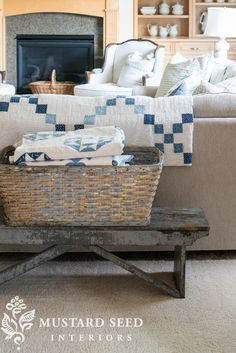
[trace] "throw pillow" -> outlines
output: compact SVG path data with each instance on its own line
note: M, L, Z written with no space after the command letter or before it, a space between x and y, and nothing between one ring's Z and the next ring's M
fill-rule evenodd
M194 58L197 59L199 63L201 72L202 78L208 81L209 80L212 73L215 62L215 59L213 53L205 55L196 57ZM172 58L170 61L171 64L175 64L188 61L188 59L184 57L181 53L176 53Z
M128 55L127 59L121 70L117 83L118 86L125 87L133 87L138 85L142 85L144 76L149 74L152 72L154 65L154 55L152 55L148 54L145 58L142 57L140 53L136 52L129 55Z
M198 72L194 72L194 73L185 79L180 83L178 83L178 86L173 88L169 93L169 96L184 95L192 95L193 93L200 84L202 79L201 74Z
M236 63L232 63L228 66L227 66L225 74L225 79L229 79L235 77L236 75Z
M170 63L173 64L177 64L179 63L188 61L188 59L184 57L181 53L178 52L171 58Z
M207 81L209 81L210 78L214 67L215 61L214 55L212 54L207 54L209 55L205 55L196 57L196 58L198 61L200 66L202 78Z
M176 63L178 64L173 64L169 63L166 68L163 75L161 82L156 94L156 97L167 96L175 89L182 84L183 80L190 76L195 72L199 72L200 70L200 66L198 60L194 59L192 59L184 62Z
M221 89L217 87L217 86L210 83L206 81L202 81L198 87L194 90L193 95L203 94L212 93L221 93Z
M213 54L209 54L204 56L201 56L188 60L179 53L178 53L173 56L170 62L167 66L162 79L160 86L157 91L156 97L172 95L180 86L184 84L185 88L185 95L191 95L196 88L200 83L202 79L209 79L213 70L214 60ZM183 90L180 91L183 93ZM187 80L187 82L184 81Z
M214 85L208 82L202 81L201 83L196 89L193 94L195 95L198 94L217 93L236 93L236 76L232 78L230 78L228 79L218 83L219 84Z
M210 78L210 83L215 84L216 84L222 81L233 77L236 76L236 63L229 61L229 60L222 63L223 62L216 62L214 66L214 68L212 74Z

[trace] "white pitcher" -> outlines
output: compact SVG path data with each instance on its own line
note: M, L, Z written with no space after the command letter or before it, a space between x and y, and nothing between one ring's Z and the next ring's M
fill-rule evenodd
M177 24L170 26L169 31L169 35L172 37L176 37L178 33L177 26Z
M206 28L208 16L208 14L206 11L201 14L199 22L201 26L201 30L204 34Z
M166 27L162 26L159 26L159 33L162 38L164 38L168 36L170 28L170 27L169 23Z
M150 36L155 36L153 37L157 36L158 32L158 27L159 26L155 25L148 24L147 26L148 32Z

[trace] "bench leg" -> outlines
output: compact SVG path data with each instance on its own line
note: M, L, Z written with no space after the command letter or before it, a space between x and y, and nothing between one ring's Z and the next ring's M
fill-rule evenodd
M177 290L178 289L181 298L185 298L185 274L186 254L186 247L184 246L175 246L175 250L174 267L174 277Z
M0 284L2 284L29 271L36 267L65 253L66 252L70 251L70 250L75 247L71 245L53 245L45 250L19 263L15 264L0 272Z
M103 248L99 246L90 246L89 249L98 255L104 258L105 259L110 261L129 272L135 275L145 281L152 284L163 292L177 298L180 298L180 294L179 290L170 286L162 280L158 278L154 278L149 274L138 268L129 262L128 262L109 252Z

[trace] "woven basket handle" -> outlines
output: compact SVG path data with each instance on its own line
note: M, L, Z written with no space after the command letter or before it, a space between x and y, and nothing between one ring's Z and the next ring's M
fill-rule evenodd
M56 90L56 70L54 69L52 70L51 79L51 84L50 89L52 92Z

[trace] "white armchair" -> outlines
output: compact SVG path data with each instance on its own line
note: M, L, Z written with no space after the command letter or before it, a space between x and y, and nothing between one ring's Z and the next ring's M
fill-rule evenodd
M150 77L143 77L143 85L148 86L158 86L160 82L163 73L165 48L149 40L137 39L132 39L121 43L111 44L106 47L104 59L104 64L101 72L97 73L87 72L87 84L75 86L75 95L84 96L125 95L131 95L135 94L135 87L119 87L117 84L121 70L127 59L128 55L135 52L139 52L143 57L153 52L154 56L154 63L153 70L149 76Z

